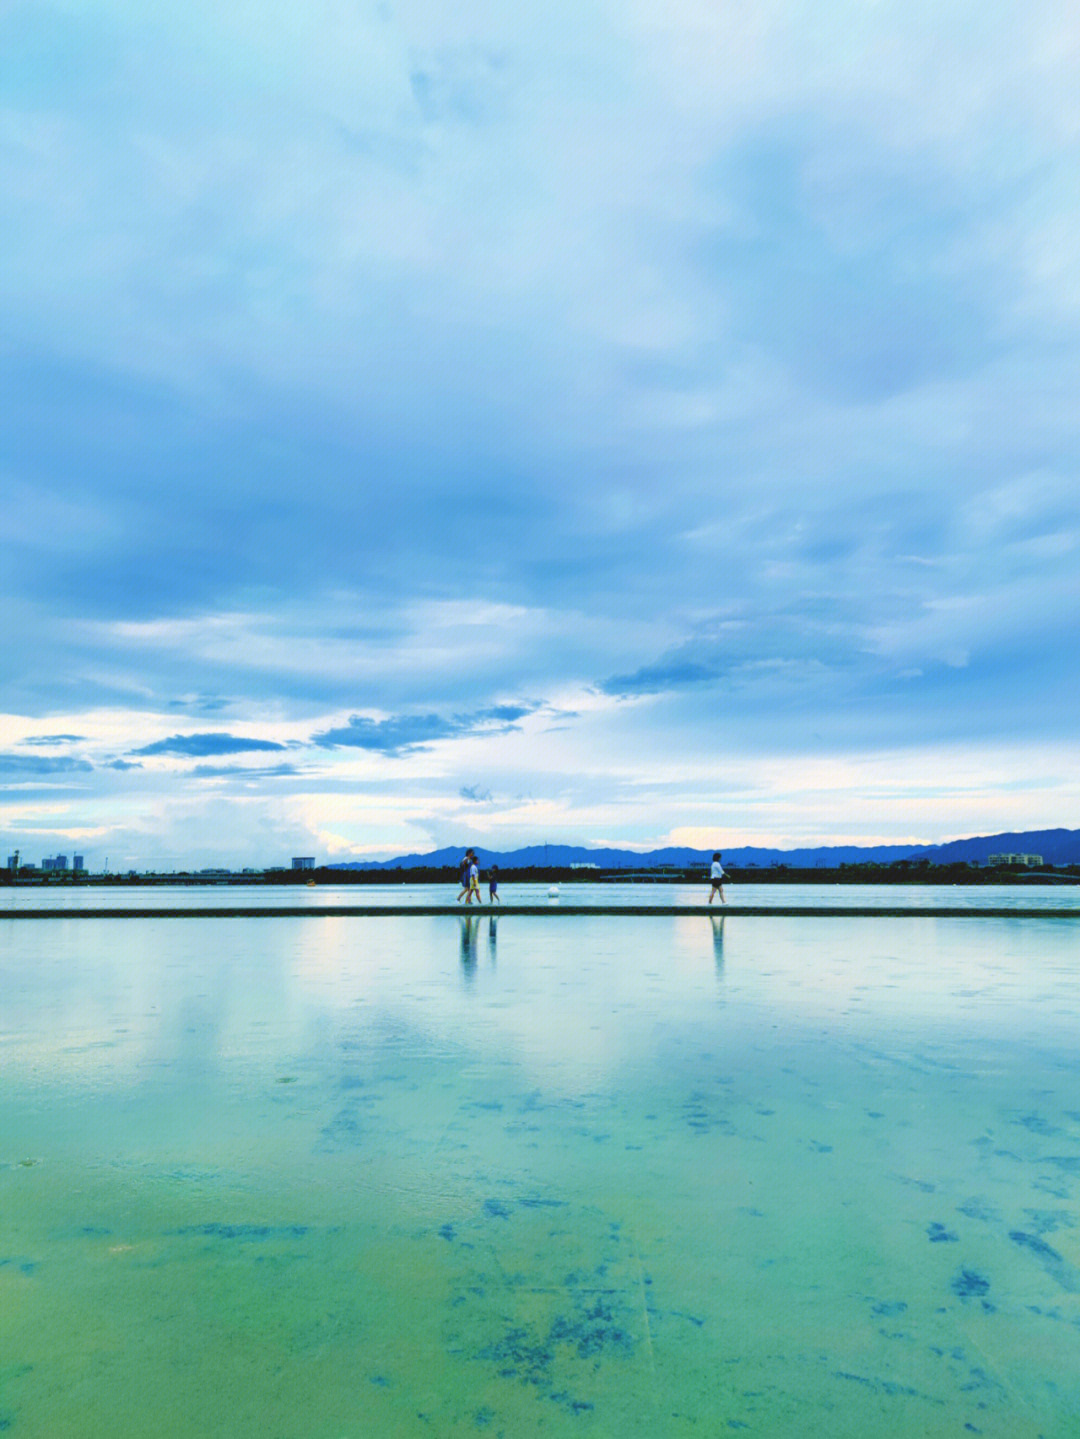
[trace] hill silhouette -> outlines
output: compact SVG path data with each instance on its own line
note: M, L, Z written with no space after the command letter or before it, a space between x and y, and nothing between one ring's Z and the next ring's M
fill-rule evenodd
M986 862L990 855L1001 853L1031 853L1040 855L1047 865L1080 864L1080 830L1057 829L1006 833L966 838L933 845L821 846L787 850L758 847L722 847L725 864L735 867L785 865L797 868L832 868L845 864L927 859L936 864ZM575 864L593 864L602 869L649 869L667 865L683 868L709 863L713 851L681 847L669 847L643 852L614 848L595 848L558 844L539 844L502 852L473 843L482 867L494 864L510 869L566 867ZM326 866L330 868L354 870L456 867L464 851L464 845L440 848L423 854L412 853L384 861L356 861Z

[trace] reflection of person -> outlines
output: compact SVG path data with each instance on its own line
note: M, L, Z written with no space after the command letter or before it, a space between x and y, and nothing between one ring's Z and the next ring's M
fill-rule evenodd
M466 851L460 867L460 878L461 890L457 897L457 902L461 902L464 898L468 903L469 899L471 869L474 856L472 848Z
M723 943L723 933L725 920L723 915L713 915L710 921L713 933L713 943L716 968L718 976L722 975L724 966Z
M477 959L476 941L479 922L479 916L462 916L460 921L461 929L461 962L463 974L467 981L471 981L476 971Z
M498 867L493 865L489 872L489 879L488 883L489 893L489 903L501 903L498 894Z
M718 892L721 903L726 903L724 895L722 882L725 876L725 872L722 866L720 851L713 854L710 875L710 889L708 902L711 906L714 897Z

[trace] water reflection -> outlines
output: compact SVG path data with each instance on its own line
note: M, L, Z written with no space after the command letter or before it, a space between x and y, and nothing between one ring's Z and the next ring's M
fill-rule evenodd
M467 983L471 984L475 976L477 964L477 940L480 920L478 916L463 915L459 917L460 935L460 953L463 976Z
M820 1417L869 1394L861 1439L924 1439L928 1433L1073 1434L1080 1402L1070 1301L1080 1289L1073 1234L1080 1231L1075 1039L1080 1013L1075 931L1057 921L792 921L707 917L505 917L500 966L494 916L462 912L397 920L135 921L119 926L18 925L3 956L0 1228L19 1238L1 1252L0 1351L17 1353L21 1413L48 1413L51 1433L108 1433L111 1439L220 1433L259 1439L271 1410L280 1433L343 1434L362 1404L367 1433L413 1434L421 1405L434 1434L481 1428L570 1439L586 1431L672 1439L715 1430L715 1354L724 1347L741 1377L725 1401L727 1426L784 1436L819 1432ZM246 1395L230 1399L234 1315L265 1316L244 1344ZM806 1326L824 1310L834 1319L810 1347ZM665 1368L653 1359L654 1332L676 1353ZM163 1285L191 1297L182 1309L162 1306ZM480 933L490 964L479 974Z
M725 916L721 915L710 916L715 964L718 977L722 977L724 964L723 941Z

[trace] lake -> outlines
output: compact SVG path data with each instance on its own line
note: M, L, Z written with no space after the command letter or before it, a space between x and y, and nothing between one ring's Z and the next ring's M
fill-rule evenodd
M1078 903L1075 887L1007 888L732 886L728 898L743 903L937 903L1046 908L1045 918L824 917L411 915L79 920L61 915L67 905L389 902L453 897L446 887L4 890L3 906L56 904L57 919L4 921L0 941L0 1429L21 1439L346 1438L426 1435L811 1436L1075 1436L1080 1405L1080 924L1052 912ZM700 886L564 886L559 902L682 903L703 898ZM547 894L507 884L506 901Z

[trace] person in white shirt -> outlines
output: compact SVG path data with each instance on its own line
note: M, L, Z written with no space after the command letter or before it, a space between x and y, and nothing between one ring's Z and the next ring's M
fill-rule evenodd
M711 906L714 897L718 892L721 903L726 903L724 895L722 882L725 876L725 872L722 866L720 851L713 854L710 875L710 889L708 902Z

